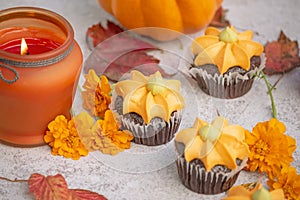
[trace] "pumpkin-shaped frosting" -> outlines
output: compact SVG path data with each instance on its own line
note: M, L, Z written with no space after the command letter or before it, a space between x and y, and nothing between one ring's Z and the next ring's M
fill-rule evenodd
M172 113L183 108L185 104L184 100L180 92L181 83L177 80L169 80L163 79L159 71L149 76L144 76L141 72L133 70L131 74L130 80L124 80L116 83L115 87L115 91L119 96L123 97L123 114L133 112L139 114L148 125L151 119L155 117L159 117L163 119L168 122Z
M284 195L284 193L282 189L278 189L271 191L269 191L263 187L261 183L257 183L257 184L254 189L248 189L245 187L241 185L233 187L228 191L227 195L228 196L222 199L224 200L285 200Z
M197 67L206 64L213 64L217 66L220 74L224 74L226 72L232 67L238 66L247 71L250 69L250 60L252 56L259 56L263 51L263 47L259 42L252 41L253 36L253 32L249 30L240 33L233 27L227 27L221 31L219 29L212 27L208 27L205 32L205 35L197 38L194 41L191 48L192 52L196 57L194 63Z
M244 128L238 125L229 125L227 120L223 117L219 116L210 124L198 118L197 117L192 128L186 128L179 132L176 136L176 142L180 142L185 145L184 156L187 162L197 159L201 160L205 167L208 172L216 165L223 165L233 170L237 168L236 159L243 160L248 157L249 151L248 146L245 142L245 132Z

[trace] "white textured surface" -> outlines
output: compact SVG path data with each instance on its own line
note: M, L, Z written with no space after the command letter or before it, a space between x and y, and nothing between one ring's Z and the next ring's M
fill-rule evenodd
M143 148L134 144L131 149L116 157L104 156L97 153L92 153L88 156L75 161L61 157L55 157L50 154L50 150L48 146L32 148L17 148L0 144L0 175L12 179L28 179L32 173L40 173L46 175L54 175L60 172L66 179L70 188L78 188L91 190L103 194L109 199L117 200L164 199L220 199L224 194L212 196L199 195L188 190L180 183L173 160L173 146L171 142L169 145L153 148ZM285 1L279 0L224 0L224 8L228 9L227 18L239 29L251 29L259 33L255 39L263 43L276 39L281 29L293 40L300 40L300 16L299 12L300 0L289 0ZM266 94L266 88L263 81L256 81L249 93L242 97L234 100L220 100L209 97L197 89L196 84L192 81L183 85L188 88L183 93L188 102L184 120L181 127L190 126L195 116L199 116L208 121L215 115L217 109L233 123L242 124L245 128L250 129L259 121L267 121L271 116L269 98ZM114 19L102 11L95 0L53 0L49 1L43 0L21 0L7 1L1 0L0 9L17 6L35 6L50 9L64 16L72 25L75 31L75 37L82 49L85 60L90 53L85 44L85 33L89 26L105 19ZM278 118L286 124L288 134L300 141L300 69L298 68L285 75L274 92L275 100L279 114ZM0 199L32 199L26 183L12 183L0 180ZM256 180L258 174L242 172L238 179L237 184ZM295 160L293 164L300 173L300 161L299 154L300 147L296 148L294 155ZM135 156L148 157L140 160L136 166L133 162L123 162L127 159L135 158ZM181 48L177 40L171 46ZM271 77L270 81L275 82L278 77ZM135 166L140 168L136 168L139 173L134 173ZM200 32L191 36L193 37L203 33ZM177 75L182 77L183 73Z

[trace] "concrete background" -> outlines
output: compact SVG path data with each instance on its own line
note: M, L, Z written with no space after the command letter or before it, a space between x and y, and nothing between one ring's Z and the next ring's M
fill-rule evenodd
M44 175L54 175L60 172L65 178L70 188L76 188L87 189L105 195L108 199L117 200L178 199L220 199L224 194L209 196L197 194L186 189L179 181L174 160L173 141L167 145L151 148L132 144L132 148L114 157L103 155L99 152L90 153L87 157L83 157L77 161L51 155L48 145L32 148L18 148L0 144L0 176L12 179L28 179L32 173L40 173ZM244 96L233 100L221 100L209 97L198 89L194 81L186 79L185 72L185 65L176 63L179 71L174 77L180 79L183 84L183 94L187 103L181 128L191 126L196 115L209 122L216 114L216 108L233 123L241 125L250 130L257 122L271 119L270 101L264 82L260 80L256 80L251 91ZM300 1L294 0L285 1L279 0L224 0L223 7L228 10L227 17L234 26L241 30L251 29L260 34L255 34L255 40L259 41L264 44L268 41L277 39L281 29L293 40L300 40L300 16L299 11ZM75 38L81 47L85 60L89 59L89 55L92 55L85 42L86 29L93 24L109 19L116 21L113 17L108 15L100 8L96 0L75 0L71 1L63 0L20 0L8 1L0 0L0 9L18 6L34 6L49 9L63 15L72 25L75 31ZM297 68L284 76L274 92L275 102L279 113L278 118L286 124L288 134L292 136L299 142L300 138L300 69ZM0 199L33 199L26 183L13 183L0 180ZM170 43L159 44L161 48L170 48L179 54L187 51L190 40L179 39ZM254 173L242 172L239 177L236 184L257 180L258 174ZM300 173L300 159L299 155L300 147L296 148L294 155L295 160L292 164ZM82 106L78 92L74 104L75 111L80 111ZM193 38L204 33L200 32L189 36ZM273 83L277 80L278 76L269 78ZM79 84L83 82L82 75Z

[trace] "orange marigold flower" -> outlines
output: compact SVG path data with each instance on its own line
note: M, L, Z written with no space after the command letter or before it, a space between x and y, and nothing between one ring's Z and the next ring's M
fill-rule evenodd
M264 172L271 178L275 177L280 172L281 168L285 166L289 166L293 160L292 153L296 148L295 139L285 134L286 130L285 124L281 122L274 118L269 121L259 123L253 128L252 133L246 131L246 142L249 146L250 152L247 168L251 171L255 171Z
M130 148L130 143L133 138L132 133L126 130L124 131L118 130L120 129L120 125L111 110L107 110L105 113L104 119L97 120L97 121L94 125L89 127L89 129L86 129L79 132L81 138L86 147L91 151L100 150L102 153L114 155L126 149Z
M84 84L83 85L84 91L82 91L83 107L84 108L89 111L91 115L103 118L104 116L105 111L109 109L109 106L111 102L111 95L110 97L111 88L107 78L103 75L100 79L95 72L94 70L90 70L87 72L89 73L84 75L86 80Z
M75 160L77 160L82 156L86 156L88 153L88 151L82 143L79 137L74 122L74 118L69 121L62 115L58 115L55 119L48 124L48 129L44 137L44 141L50 146L52 147L52 154L55 155L59 155L63 156L67 158L71 158Z
M120 130L120 124L116 117L112 111L109 110L105 112L105 116L104 120L98 120L98 122L100 126L102 135L105 137L110 138L111 142L116 146L117 146L122 149L125 149L130 148L130 142L133 138L133 136L130 131L126 130Z
M293 167L284 167L283 169L282 167L280 174L274 179L269 179L267 183L271 190L282 189L284 192L285 198L288 200L300 200L300 175L298 174L297 173L295 168Z

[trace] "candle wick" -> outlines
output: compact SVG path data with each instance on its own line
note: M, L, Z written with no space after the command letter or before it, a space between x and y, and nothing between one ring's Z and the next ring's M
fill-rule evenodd
M21 45L20 49L21 47L20 52L21 50L20 54L23 55L28 55L28 47L26 42L24 38L23 37L21 41Z

